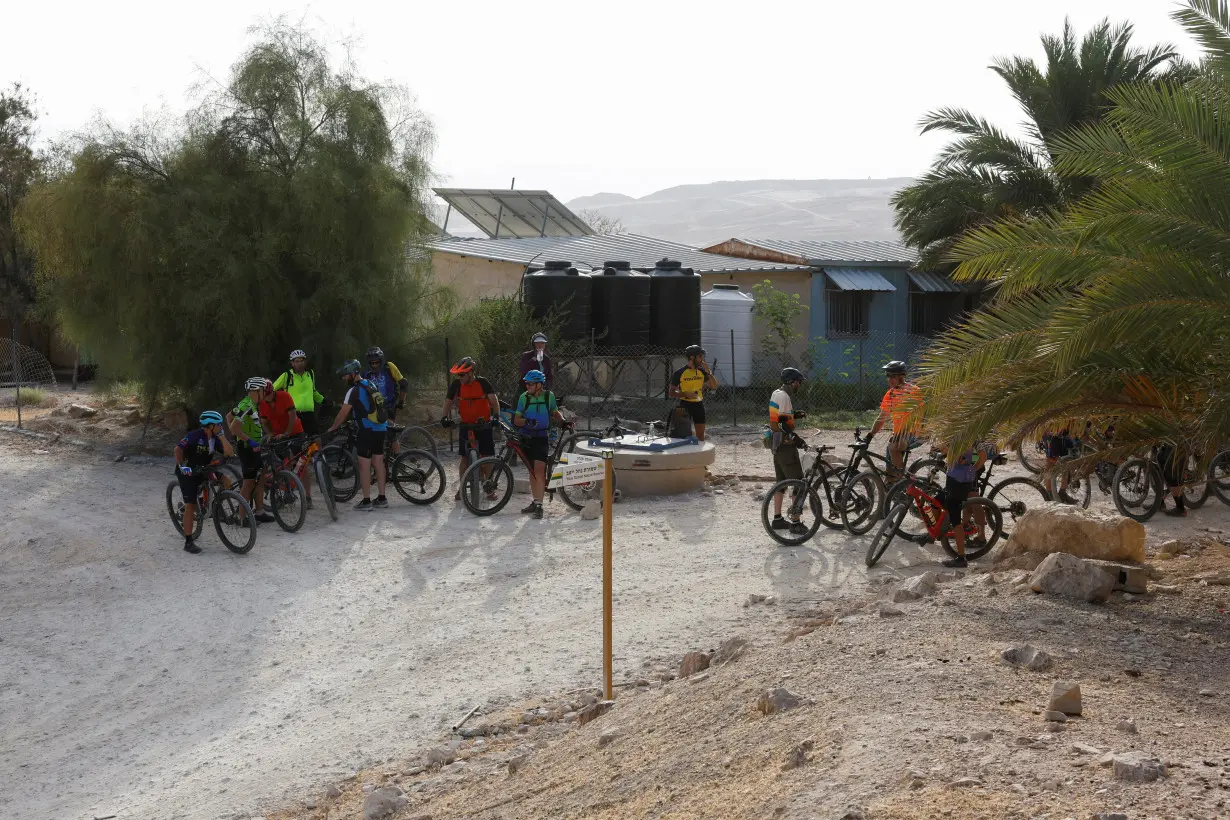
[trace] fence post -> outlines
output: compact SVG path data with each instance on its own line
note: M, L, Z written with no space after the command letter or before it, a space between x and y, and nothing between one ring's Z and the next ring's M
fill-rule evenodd
M22 428L22 412L21 389L22 374L20 362L20 354L18 344L18 334L16 320L13 325L12 332L13 365L12 370L16 387L17 428Z
M445 376L446 388L446 393L450 382L452 361L450 353L450 347L447 335L444 339ZM453 428L448 428L449 451L453 453L454 447Z
M737 412L738 392L736 364L735 363L735 337L734 330L732 327L730 331L731 373L731 381L733 404L733 427L738 428Z
M72 383L72 390L75 391L78 389L78 375L80 355L80 346L76 344L75 349L73 370Z
M591 327L591 336L588 354L589 371L588 386L587 410L588 414L588 427L593 428L593 392L595 376L594 345L594 329Z

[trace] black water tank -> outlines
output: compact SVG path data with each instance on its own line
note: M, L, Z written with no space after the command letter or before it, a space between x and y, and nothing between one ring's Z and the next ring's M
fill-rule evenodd
M650 273L650 328L651 344L680 351L690 345L700 343L701 324L700 301L700 278L691 268L683 268L677 260L662 259Z
M596 272L591 276L592 288L592 322L598 347L605 350L634 348L651 344L650 329L650 279L646 275L632 272L629 261L608 261L601 272Z
M523 285L523 297L535 318L543 318L553 308L565 317L560 330L560 338L566 341L589 340L591 327L591 277L581 273L567 261L549 261L544 263L544 269L525 275Z

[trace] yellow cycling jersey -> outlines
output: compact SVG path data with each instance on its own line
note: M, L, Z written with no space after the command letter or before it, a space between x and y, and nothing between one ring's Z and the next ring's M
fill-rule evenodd
M672 377L672 384L681 391L683 401L699 402L703 400L703 389L707 377L704 371L686 366L676 371Z

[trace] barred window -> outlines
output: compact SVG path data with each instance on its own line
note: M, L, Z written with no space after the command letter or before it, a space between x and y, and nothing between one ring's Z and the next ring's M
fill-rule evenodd
M827 337L835 338L867 335L868 325L868 307L871 294L863 291L845 291L829 286L826 290L827 312Z
M944 293L926 293L912 287L909 294L910 310L910 320L909 333L916 335L930 336L939 332L953 317L951 294Z

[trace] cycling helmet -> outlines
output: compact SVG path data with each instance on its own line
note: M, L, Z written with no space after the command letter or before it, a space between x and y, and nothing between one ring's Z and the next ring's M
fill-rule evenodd
M804 381L805 379L804 375L797 368L791 367L786 367L781 372L782 384L789 384L796 381Z
M689 357L696 356L704 356L706 352L700 345L690 345L684 351L685 355Z
M538 383L545 384L546 380L545 374L542 371L534 369L527 372L523 378L526 383Z
M258 390L262 390L266 389L267 381L264 377L250 377L245 383L245 387L247 391Z
M359 361L353 359L347 361L336 371L338 375L357 375L362 371L362 366Z
M271 395L274 391L273 381L264 378L264 384L263 388L267 394Z
M531 345L539 342L546 343L549 341L546 335L540 332L533 334L531 341Z
M201 426L214 425L223 425L223 418L221 414L215 411L209 410L211 411L204 411L199 418L199 422Z
M465 357L450 369L450 373L456 375L460 375L473 372L477 365L471 357Z
M882 369L886 375L890 376L895 375L905 375L907 371L907 366L905 362L897 360L893 360L884 365Z
M292 361L298 358L302 358L307 359L307 354L301 349L296 349L290 353L289 358Z
M378 358L383 362L385 358L383 349L378 346L372 346L367 350L366 357L369 360L374 358Z

